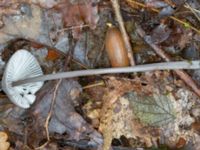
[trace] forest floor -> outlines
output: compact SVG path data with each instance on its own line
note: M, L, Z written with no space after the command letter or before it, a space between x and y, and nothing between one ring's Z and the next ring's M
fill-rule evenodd
M196 0L64 0L0 0L0 72L2 79L2 89L0 93L0 150L29 150L33 149L48 150L171 150L200 150L200 61L200 6L200 2ZM55 74L53 80L43 81L15 86L11 83L20 80L33 77L35 72L30 72L34 65L26 58L25 54L17 56L17 52L27 52L38 63L42 70L41 74ZM78 70L72 77L61 77L54 73L65 72L71 74ZM85 71L89 71L89 75L84 75ZM26 88L33 92L24 92ZM11 78L10 84L6 82ZM99 73L99 68L104 73ZM117 67L119 71L114 72Z

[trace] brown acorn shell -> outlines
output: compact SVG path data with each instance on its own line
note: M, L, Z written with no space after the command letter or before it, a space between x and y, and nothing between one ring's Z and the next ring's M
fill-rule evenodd
M110 62L113 68L114 67L124 67L129 66L129 61L127 51L125 47L124 41L123 40L122 35L119 29L115 27L110 27L112 28L109 28L106 34L105 45L106 49Z

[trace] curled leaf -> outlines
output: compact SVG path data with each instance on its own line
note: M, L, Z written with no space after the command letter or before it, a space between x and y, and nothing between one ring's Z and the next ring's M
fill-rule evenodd
M5 132L0 132L0 150L8 150L10 146L10 143L7 142L8 136Z

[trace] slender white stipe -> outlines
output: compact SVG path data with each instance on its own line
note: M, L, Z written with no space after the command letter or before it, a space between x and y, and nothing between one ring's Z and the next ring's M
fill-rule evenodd
M172 62L156 63L151 64L139 65L131 67L115 68L108 68L98 69L80 70L76 71L62 72L53 74L43 75L35 77L17 81L13 83L13 86L15 86L27 83L42 81L53 80L63 78L69 78L85 76L97 75L104 74L124 73L141 72L151 71L160 70L167 70L186 69L200 69L200 61L190 61L192 62L186 61L180 61L176 62Z
M19 50L12 56L7 64L3 77L2 82L2 87L4 91L8 96L12 102L19 106L23 108L29 108L31 104L35 101L35 93L40 89L43 84L43 82L49 80L53 80L63 78L70 78L74 77L87 76L105 74L123 73L142 72L158 70L164 70L187 69L200 69L200 60L194 61L186 61L168 62L149 64L139 65L131 67L115 68L92 69L75 71L63 72L52 74L44 75L39 64L36 59L32 54L25 50Z

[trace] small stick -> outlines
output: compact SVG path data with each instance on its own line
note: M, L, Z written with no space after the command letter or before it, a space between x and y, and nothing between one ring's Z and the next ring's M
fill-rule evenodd
M38 150L42 150L43 149L48 145L50 141L49 130L49 122L51 118L53 111L53 110L55 103L58 90L59 87L62 80L61 78L60 80L58 80L56 84L54 89L53 96L49 110L48 114L45 121L44 127L46 132L47 140L45 143L38 147L34 148L34 149Z
M63 72L52 74L43 75L26 79L13 82L12 86L16 86L28 83L35 82L51 80L59 79L64 78L69 78L85 76L97 75L104 74L123 73L142 72L158 70L180 69L199 69L200 67L200 61L190 61L192 62L186 61L180 61L178 62L172 62L156 63L152 64L140 65L130 67L114 68L93 69L85 70L71 71L67 72Z
M82 89L87 89L99 86L105 86L105 83L102 81L100 82L88 85L83 87Z
M47 115L44 127L45 127L47 139L48 143L50 141L49 130L49 122L53 112L53 110L55 103L58 89L61 83L62 79L61 79L57 81L54 91L52 100L49 111L48 115Z
M157 45L147 40L149 39L145 38L146 36L145 32L144 31L140 26L136 25L136 31L145 41L158 55L166 61L168 62L171 61L171 58ZM174 70L174 71L185 83L187 85L200 97L200 90L192 79L185 71L181 70Z
M187 22L181 20L173 16L169 16L169 18L184 26L189 26L191 29L199 34L200 34L200 30L191 25ZM135 5L139 6L143 8L148 8L150 7L148 7L144 4L136 1L134 0L126 0L126 1L129 5L133 7ZM159 10L154 8L150 8L151 11L152 10L154 12L159 13L160 11Z
M43 150L49 143L49 141L46 141L45 143L38 147L34 148L34 150Z
M118 0L111 0L111 2L115 12L116 18L119 24L120 30L122 34L125 45L127 50L128 56L131 66L134 66L135 65L135 61L134 61L132 49L129 39L128 35L125 29L123 19L120 12L120 8Z
M53 110L55 103L58 89L61 83L62 79L58 80L56 84L54 89L53 96L49 111L45 121L44 127L46 132L47 141L45 143L38 147L34 148L34 149L38 150L42 150L43 149L48 145L50 141L49 128L49 122L51 118L53 111Z
M89 27L89 25L88 24L84 24L84 25L73 26L65 28L63 28L59 30L56 31L57 33L62 32L69 30L75 29L79 29L87 27Z
M187 2L184 6L190 10L192 12L199 22L200 22L200 17L199 16L191 6L190 6Z

